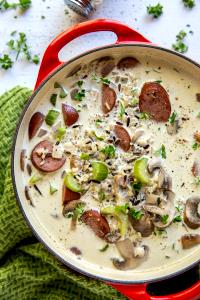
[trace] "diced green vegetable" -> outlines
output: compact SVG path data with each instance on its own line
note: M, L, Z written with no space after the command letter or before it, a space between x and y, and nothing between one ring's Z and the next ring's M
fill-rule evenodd
M56 131L56 137L60 142L64 136L66 132L66 128L63 127L59 127Z
M98 128L99 126L99 125L103 122L99 119L95 120L95 123Z
M107 165L104 163L100 161L94 161L91 163L92 167L92 180L98 181L102 181L106 179L108 175L109 171Z
M158 149L155 153L156 156L160 156L164 159L166 159L166 150L164 145L162 143L162 147L161 145L160 149Z
M161 215L161 220L163 224L167 224L168 218L169 220L169 215L163 215L162 217Z
M90 155L87 153L81 153L80 158L82 160L89 160L90 159Z
M170 116L168 121L169 121L170 124L174 124L175 121L177 116L177 113L174 111L171 116Z
M195 178L195 182L194 182L196 186L199 186L200 184L200 177L196 177L198 178Z
M134 190L137 196L140 191L142 187L142 183L138 181L139 182L134 182L132 183L132 187Z
M77 82L78 87L81 88L83 84L83 81L81 80Z
M139 118L142 120L149 120L150 118L150 114L145 112L141 112L139 115Z
M124 236L126 235L128 228L129 223L128 220L128 216L127 214L122 212L121 210L117 209L117 206L109 206L101 209L101 213L105 215L110 215L114 217L118 222L118 226L120 230L121 235Z
M124 105L122 101L120 101L119 114L120 119L124 119L123 118L125 114L125 109Z
M103 189L100 189L98 192L98 200L101 202L105 200L105 193Z
M173 219L173 223L181 222L182 221L182 217L179 215L178 215Z
M59 190L50 184L49 185L49 191L50 195L52 195Z
M111 84L110 83L110 80L108 78L102 77L98 78L96 75L92 75L92 80L96 81L97 83L101 83L107 85Z
M131 105L134 106L135 106L139 103L139 99L135 98L134 97L131 101Z
M102 136L98 136L95 131L92 131L91 133L93 137L95 137L97 140L102 141L104 140L104 137Z
M83 189L78 183L73 174L71 172L66 174L64 179L64 183L68 189L69 189L74 192L82 192L83 190Z
M192 8L196 5L195 0L182 0L185 7Z
M107 244L102 248L98 250L101 252L105 252L109 247L109 245Z
M129 212L133 219L138 220L140 220L143 215L143 212L139 210L133 209L135 208L130 208Z
M144 157L135 161L133 172L134 178L143 184L149 184L150 182L150 177L147 168L148 159Z
M12 67L13 63L13 62L9 56L10 55L4 54L4 56L0 57L0 64L1 68L6 70Z
M60 88L60 92L59 97L61 98L65 98L68 94L67 90L59 83L57 82L54 83L54 88Z
M68 212L65 216L65 217L70 218L76 219L80 220L80 218L84 212L85 203L78 203L74 210L70 212Z
M195 144L194 142L192 146L193 150L197 150L200 146L200 144L195 142Z
M109 145L107 146L99 151L101 151L101 152L105 154L108 158L114 158L115 156L116 149L113 145Z
M33 175L29 180L29 184L32 185L36 184L38 181L42 180L42 176L37 175Z
M74 99L74 100L81 101L82 101L85 96L85 90L83 89L81 90L75 94Z
M50 98L50 101L53 106L56 106L57 94L52 94Z
M59 112L54 110L49 110L49 111L45 118L45 121L47 125L52 126L55 122L59 115Z

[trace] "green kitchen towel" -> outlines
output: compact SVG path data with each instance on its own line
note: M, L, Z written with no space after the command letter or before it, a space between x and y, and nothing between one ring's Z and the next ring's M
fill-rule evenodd
M14 195L11 177L11 169L10 157L13 134L16 127L16 123L23 108L32 91L26 88L16 87L0 97L0 300L44 300L48 299L53 300L71 299L76 300L127 299L110 287L103 283L78 274L67 268L57 261L33 235L26 223L18 206Z

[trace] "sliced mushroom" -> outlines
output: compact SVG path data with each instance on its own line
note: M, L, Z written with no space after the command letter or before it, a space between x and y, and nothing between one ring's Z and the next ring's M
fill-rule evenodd
M116 242L116 245L119 252L124 259L125 260L120 261L119 259L113 259L113 263L114 265L117 269L125 271L125 270L129 270L133 269L137 267L143 262L147 259L149 250L147 246L139 246L141 247L134 246L130 239L127 238L124 240Z
M34 137L41 126L45 118L45 117L41 112L38 112L34 113L30 120L29 124L28 133L30 141L33 137Z
M164 169L162 168L161 167L158 175L158 188L161 189L168 190L172 190L172 179L170 175L166 173Z
M200 244L200 235L198 234L186 234L181 237L182 248L185 249L189 249L199 244Z
M131 140L130 136L128 132L123 126L119 125L115 125L114 130L115 133L118 139L120 140L119 145L126 153L129 150L131 142Z
M119 231L117 230L113 231L112 231L105 235L105 240L109 243L117 243L115 242L119 240L121 236Z
M160 201L154 204L145 204L143 208L148 212L154 214L155 216L153 220L154 225L159 228L165 228L169 226L172 222L174 218L175 213L174 200L174 196L175 196L173 192L168 190L163 190L163 195L160 196L156 195L157 199L160 198ZM167 219L164 221L166 222L162 222L161 218L165 216L167 216ZM166 199L163 198L165 197Z
M167 133L170 135L174 135L178 132L179 126L179 120L177 119L172 123L174 124L168 123L167 126Z
M73 211L77 206L81 204L81 205L85 205L85 203L79 200L73 200L71 201L70 201L66 203L65 204L63 207L63 215L66 216L66 214Z
M80 91L79 90L78 88L73 88L70 92L71 99L74 100L75 100L75 98L76 94Z
M115 105L117 96L115 91L107 85L103 84L102 89L102 109L104 113L104 114L108 114L113 108Z
M119 192L119 189L122 188L123 188L123 189L127 187L126 176L122 175L116 175L114 176L113 189L113 194L117 196Z
M141 128L137 128L134 132L132 137L132 141L133 143L137 141L137 139L143 135L145 131L143 131L145 130Z
M200 197L196 196L192 196L194 197L189 198L186 202L184 213L184 220L188 227L193 228L191 229L196 229L200 227Z
M114 68L115 66L115 62L113 58L109 56L104 57L100 58L98 62L99 62L100 73L102 77L106 77Z
M162 164L162 162L160 158L152 158L154 159L150 159L148 162L148 164L147 168L148 166L148 171L151 173L153 173L155 169L160 169Z
M192 173L195 177L199 177L200 175L200 163L198 161L194 161L192 168Z
M20 167L23 172L25 168L25 162L26 150L24 149L22 149L20 156Z
M130 216L129 217L130 222L132 226L136 231L141 233L142 237L147 237L151 235L153 233L154 229L154 225L151 219L149 214L146 211L141 217L139 220L135 219Z

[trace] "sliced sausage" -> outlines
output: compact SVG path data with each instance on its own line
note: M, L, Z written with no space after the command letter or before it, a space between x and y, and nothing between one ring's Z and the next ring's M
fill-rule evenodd
M38 130L41 126L45 118L45 117L42 113L38 112L34 113L30 120L29 125L28 131L29 139L31 140L36 134Z
M98 237L103 238L110 232L110 228L108 223L105 217L103 216L98 212L93 210L88 210L90 211L85 211L81 217L82 222L91 227L91 228Z
M171 113L171 106L170 102L169 97L166 91L159 83L153 82L148 82L143 85L140 96L139 97L139 107L141 112L145 112L150 114L151 117L155 120L160 122L164 122L168 121L169 118Z
M62 106L62 110L64 121L66 126L70 126L72 125L78 120L79 116L79 115L75 108L70 105L63 103Z
M32 151L31 156L31 160L36 169L37 169L43 172L47 172L48 173L53 172L61 168L64 164L66 159L64 156L60 159L57 159L52 157L53 145L52 143L46 140L44 140L36 145ZM45 157L40 153L43 152L45 153Z
M116 92L111 88L107 85L103 84L102 89L102 109L105 114L109 113L113 108L115 106L117 95L116 97Z
M106 77L114 68L115 66L115 62L113 58L109 56L105 56L107 57L103 57L99 59L100 68L100 72L102 77Z
M123 126L119 125L115 125L114 130L115 133L119 140L120 140L118 145L126 152L129 150L131 141L131 138L128 132Z
M136 66L139 62L136 58L132 57L125 57L123 58L118 62L117 67L120 69L129 69L135 67L135 64Z
M63 184L62 195L62 201L64 206L65 204L74 200L79 200L81 196L80 193L74 192L70 190Z

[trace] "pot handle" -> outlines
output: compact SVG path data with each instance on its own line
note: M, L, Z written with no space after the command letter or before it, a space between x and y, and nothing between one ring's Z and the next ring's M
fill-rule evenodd
M148 294L146 288L147 288L147 284L133 285L126 285L110 284L112 287L116 289L127 297L131 300L195 300L200 299L200 280L191 287L183 291L176 294L167 295L163 296L152 296Z
M74 39L88 33L100 31L109 31L113 32L117 35L117 39L116 44L131 42L150 43L150 41L148 40L139 33L133 29L126 25L117 21L112 20L108 19L98 19L84 22L71 27L59 35L52 41L48 47L45 52L41 63L39 72L35 87L35 90L47 76L58 67L64 63L59 60L58 55L61 49L67 44Z

